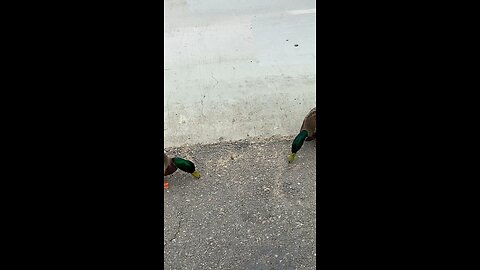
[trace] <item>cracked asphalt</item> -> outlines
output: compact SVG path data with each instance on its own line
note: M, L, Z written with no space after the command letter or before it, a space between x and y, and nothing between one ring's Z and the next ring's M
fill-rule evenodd
M315 141L305 143L293 164L289 164L287 160L293 137L264 139L234 142L226 142L205 146L199 145L188 147L165 149L170 156L179 156L192 160L202 177L198 180L180 170L166 177L170 185L169 190L164 192L164 269L315 269L316 253L316 150Z

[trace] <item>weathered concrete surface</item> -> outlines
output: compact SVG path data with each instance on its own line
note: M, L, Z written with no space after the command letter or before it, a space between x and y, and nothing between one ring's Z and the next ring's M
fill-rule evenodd
M164 130L165 144L170 147L182 146L187 143L215 143L223 139L232 141L254 137L284 136L296 133L299 127L298 122L316 105L316 2L312 0L248 0L244 1L230 0L164 0Z
M170 182L170 189L164 193L164 249L165 269L315 269L316 251L316 212L315 208L316 172L315 142L306 142L301 150L295 163L289 165L287 161L292 137L265 140L243 141L205 146L196 146L172 149L167 149L167 153L184 157L194 161L198 171L202 174L202 178L198 180L186 173L179 171L165 178Z

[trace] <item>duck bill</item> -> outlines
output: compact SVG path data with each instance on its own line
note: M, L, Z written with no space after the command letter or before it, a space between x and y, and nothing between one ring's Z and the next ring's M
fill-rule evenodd
M289 163L291 163L295 160L296 156L296 155L297 154L293 153L289 155L288 158Z
M194 171L192 174L192 176L193 176L198 179L199 177L200 179L200 175L198 171Z

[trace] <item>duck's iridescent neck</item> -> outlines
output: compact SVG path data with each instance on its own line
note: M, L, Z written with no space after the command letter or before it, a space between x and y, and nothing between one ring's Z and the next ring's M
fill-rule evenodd
M172 161L175 166L181 170L186 172L191 173L195 172L195 165L190 161L181 158L175 157L177 158L172 158Z
M301 148L302 147L305 140L308 136L308 132L305 130L303 130L297 135L292 144L292 153L297 153Z

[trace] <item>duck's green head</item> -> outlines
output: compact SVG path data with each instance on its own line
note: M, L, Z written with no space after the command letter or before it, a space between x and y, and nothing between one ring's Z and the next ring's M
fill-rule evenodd
M288 157L289 164L295 160L296 154L301 148L302 147L305 140L308 136L308 132L305 130L303 130L296 136L292 144L292 152Z
M175 166L181 170L191 174L193 174L191 175L197 178L200 178L200 174L195 170L195 166L193 162L180 158L176 157L178 158L172 158L172 161Z

